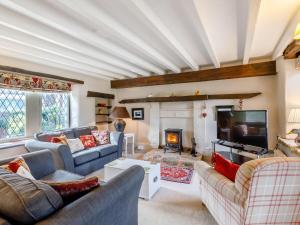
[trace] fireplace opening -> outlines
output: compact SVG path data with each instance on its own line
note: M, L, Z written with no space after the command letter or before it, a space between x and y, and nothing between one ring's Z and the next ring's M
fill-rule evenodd
M167 136L167 142L171 144L178 144L178 139L179 141L178 137L178 134L174 133L168 133Z
M183 150L182 141L182 129L166 129L165 132L165 142L164 152L166 152L168 150L175 152L179 152L180 155L182 150Z

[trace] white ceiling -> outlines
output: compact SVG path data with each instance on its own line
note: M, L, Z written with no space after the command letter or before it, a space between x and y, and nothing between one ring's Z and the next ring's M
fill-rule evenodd
M283 50L292 39L297 22L300 22L300 0L131 0L0 0L0 55L25 60L42 65L55 67L84 75L91 75L109 80L160 74L168 72L177 73L184 69L197 70L204 66L219 67L230 62L238 62L246 64L251 60L257 58L264 58L275 59L282 54Z

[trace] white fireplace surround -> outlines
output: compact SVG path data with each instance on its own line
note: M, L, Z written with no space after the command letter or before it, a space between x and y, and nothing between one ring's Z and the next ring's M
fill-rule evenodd
M237 100L212 100L208 101L181 102L163 103L150 103L150 118L148 139L150 140L150 144L152 148L158 148L159 145L165 145L164 134L164 130L168 128L179 128L183 129L183 147L190 147L191 143L190 138L194 136L197 144L196 150L201 153L210 152L211 146L211 141L217 139L217 128L215 114L215 106L220 105L232 105L237 104ZM206 105L207 116L205 118L201 115L204 109L204 105Z

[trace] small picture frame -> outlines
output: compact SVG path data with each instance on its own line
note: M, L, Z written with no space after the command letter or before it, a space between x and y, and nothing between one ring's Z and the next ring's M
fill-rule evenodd
M132 108L132 120L144 120L144 108Z

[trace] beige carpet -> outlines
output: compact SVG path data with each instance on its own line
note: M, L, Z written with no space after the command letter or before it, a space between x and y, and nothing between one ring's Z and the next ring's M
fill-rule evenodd
M161 181L161 187L159 190L150 201L148 201L141 199L139 201L139 225L217 225L217 224L205 206L202 205L198 189L198 182L199 182L197 174L195 174L191 184L182 184L173 182L165 181Z
M153 197L150 201L139 199L139 225L217 225L217 224L205 206L202 205L198 189L199 187L199 180L198 176L195 172L191 184L185 184L172 182L161 180L161 187L157 193ZM91 174L98 176L101 180L104 176L104 170L102 169ZM132 158L143 158L144 154L138 155Z

